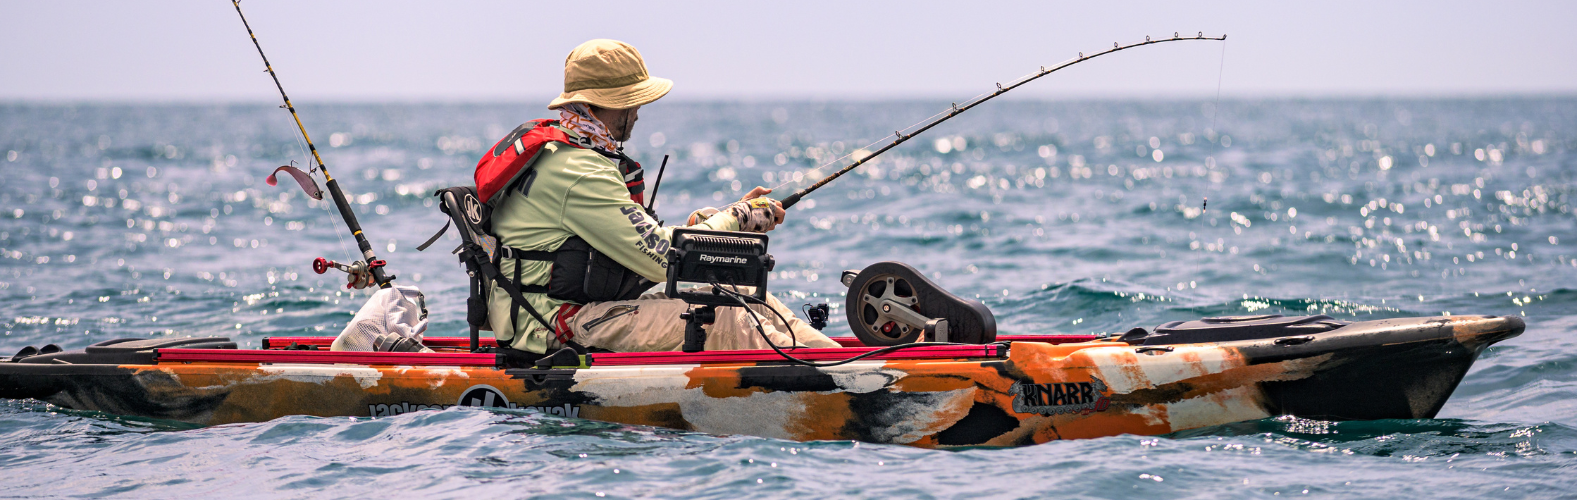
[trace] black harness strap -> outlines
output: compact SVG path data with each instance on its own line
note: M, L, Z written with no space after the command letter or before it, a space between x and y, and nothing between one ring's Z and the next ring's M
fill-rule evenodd
M500 257L519 260L528 260L553 262L556 258L558 251L525 250L509 247L501 247L499 250Z
M525 250L509 247L499 247L498 252L499 259L529 260L534 261L554 262L558 253L557 251L543 251ZM548 293L549 289L546 285L519 285L521 277L521 266L517 264L515 269L514 283L522 293Z
M522 307L520 303L517 303L516 307L511 308L510 313L510 323L513 331L519 332L518 317L518 312ZM516 286L520 283L521 271L521 266L518 261L514 267L513 279L509 284ZM526 303L525 308L535 312L533 307ZM546 321L541 324L547 325Z
M417 251L424 251L444 235L449 228L453 220L448 220L440 230L422 244L417 247Z
M487 263L479 266L483 275L488 279L499 285L509 295L516 306L511 312L511 322L513 327L517 320L518 311L523 308L531 317L550 331L554 331L552 326L527 300L523 295L523 290L508 279L503 277L497 265L487 260L485 254L479 255L472 255ZM526 288L539 287L545 292L546 288L539 285L534 285ZM478 252L478 248L467 252ZM527 291L526 293L543 293Z

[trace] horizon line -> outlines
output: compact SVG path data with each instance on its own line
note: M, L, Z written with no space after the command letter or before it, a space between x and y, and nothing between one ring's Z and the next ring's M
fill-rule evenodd
M1394 93L1255 93L1219 96L1221 102L1262 101L1365 101L1380 100L1411 101L1432 100L1459 101L1501 99L1515 100L1538 99L1577 99L1577 90L1556 91L1531 91L1398 94ZM78 97L0 97L0 105L277 105L278 100L264 97L254 98ZM881 96L859 95L839 97L823 96L757 96L720 95L711 97L676 96L663 100L669 103L738 103L742 104L801 103L929 103L958 101L958 96L947 97L926 95L904 96ZM545 95L537 99L499 96L487 97L379 97L361 98L331 97L308 102L295 99L297 106L363 104L522 105L545 104L554 97ZM1092 94L1061 96L1002 96L997 100L1027 102L1194 102L1219 100L1213 95L1167 95L1133 96Z

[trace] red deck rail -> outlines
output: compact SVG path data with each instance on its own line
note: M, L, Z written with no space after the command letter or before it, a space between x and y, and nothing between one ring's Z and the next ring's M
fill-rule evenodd
M1102 338L1096 335L998 335L995 340L999 341L1022 342L1037 342L1053 344L1073 343L1094 341Z
M1002 335L997 337L997 341L1032 342L1040 342L1056 344L1092 341L1100 337L1093 335ZM328 347L335 337L315 337L273 337L263 339L263 349L279 349L291 345ZM423 344L433 348L469 348L469 337L426 337ZM866 347L855 337L835 337L831 339L846 347ZM489 337L479 339L481 347L497 347L496 339Z
M450 353L341 352L321 351L242 350L234 349L157 349L157 362L289 363L330 364L394 365L498 366L498 354Z
M594 366L615 366L716 363L737 363L785 361L780 355L770 350L736 350L694 353L672 352L622 353L606 353L592 354ZM915 347L868 357L872 360L903 359L940 359L998 357L1000 345L970 345L966 346L937 346ZM792 357L807 361L838 361L869 352L875 348L859 347L819 348L786 350Z

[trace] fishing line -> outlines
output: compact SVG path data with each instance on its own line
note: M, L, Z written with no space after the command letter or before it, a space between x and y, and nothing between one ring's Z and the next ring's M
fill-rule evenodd
M348 248L344 235L336 231L330 230L336 236L342 251L342 256L355 256ZM331 214L331 219L336 219L343 223L343 219L338 219L338 214L333 213L336 212L331 209L328 203L324 203L322 206L322 210Z
M292 137L302 157L302 163L309 166L309 173L313 173L317 172L317 168L313 165L312 158L308 150L307 145L300 131L295 129L291 130ZM342 256L350 256L354 255L349 251L343 235L337 231L331 231L336 236L342 251ZM333 213L328 204L324 204L322 208L325 212ZM294 166L295 160L291 160L291 165ZM310 205L315 200L309 200ZM338 216L332 215L331 218Z
M315 173L319 169L313 164L312 157L308 150L307 143L300 130L292 129L291 133L294 140L302 157L302 163L309 166L309 173ZM353 253L349 251L348 246L343 235L337 231L331 231L336 237L342 252L342 256L352 256L351 260L355 260ZM338 219L338 215L336 215L327 202L321 208L326 212L331 214L331 218Z
M1215 160L1216 148L1222 135L1216 127L1220 111L1219 105L1221 93L1224 70L1224 64L1225 42L1223 37L1223 39L1218 70L1218 87L1214 105L1212 110L1210 131L1217 136L1215 140L1211 140L1211 153L1207 158L1211 168L1220 162Z
M1211 140L1211 153L1207 156L1206 167L1212 169L1220 164L1214 157L1217 151L1217 146L1223 136L1217 128L1217 120L1220 114L1220 100L1224 71L1225 40L1223 36L1218 73L1218 86L1215 101L1212 107L1210 133L1217 137ZM1199 224L1199 235L1203 237L1206 218L1208 211L1208 196L1203 196ZM1196 269L1195 274L1197 280L1202 274L1202 260L1196 260Z
M303 157L302 163L309 166L309 173L317 172L318 168L314 166L304 138L299 130L292 129L291 132L299 151ZM330 231L336 236L342 251L342 256L353 256L353 253L349 251L348 246L345 241L344 235L336 231ZM333 211L326 202L322 207L323 210L331 214L331 218L337 218L338 214L333 214ZM354 256L352 258L348 260L355 260Z
M783 208L789 208L805 196L836 179L897 146L949 119L1005 93L1042 77L1073 65L1105 55L1141 46L1170 42L1190 40L1209 40L1224 41L1227 37L1205 37L1201 31L1196 37L1184 38L1174 31L1174 37L1167 39L1153 39L1147 36L1144 41L1124 46L1115 42L1112 48L1087 56L1081 52L1078 56L1048 68L1043 65L1040 71L1028 74L1007 84L997 83L997 90L984 93L964 102L962 106L954 102L951 108L909 127L897 131L868 145L870 147L891 137L895 139L879 149L864 156L826 177L816 181L810 186L795 192L781 200ZM840 162L856 153L865 150L862 148L835 160L806 171L813 173ZM913 130L907 134L903 130Z
M311 153L309 153L307 143L310 139L303 136L302 130L292 129L291 131L292 137L297 145L299 152L303 156L302 163L309 166L309 173L315 173L319 170L313 163ZM342 257L351 257L346 260L356 260L353 253L349 251L343 234L336 231L330 230L336 237L342 252ZM339 218L338 214L335 214L329 203L324 203L321 209L330 214L330 218L343 223L343 220ZM320 200L308 200L312 203ZM291 164L294 165L294 159Z
M299 153L302 155L302 163L308 165L312 172L317 169L311 165L313 165L310 154L308 152L305 142L303 141L299 131L293 130L291 132L294 140L297 145Z

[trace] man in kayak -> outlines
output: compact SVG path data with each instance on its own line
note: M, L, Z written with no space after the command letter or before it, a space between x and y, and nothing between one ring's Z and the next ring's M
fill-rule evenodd
M664 281L671 228L663 227L640 204L643 183L638 165L621 154L619 144L630 138L641 107L665 96L673 82L649 76L639 51L624 42L601 39L583 43L570 53L565 64L564 92L547 107L560 113L558 122L537 125L557 128L546 132L567 142L547 142L514 181L491 199L493 230L502 247L541 253L562 250L577 238L616 263L619 272L633 273L653 282ZM685 303L654 292L629 300L562 300L545 293L523 293L536 315L515 306L510 295L494 283L488 309L490 322L501 345L542 354L571 344L620 352L678 350L683 341ZM769 296L770 311L761 306L719 308L715 324L708 325L707 350L765 349L768 341L779 346L838 347L836 343L798 319L783 303ZM785 211L777 201L763 197L772 191L758 186L742 199L719 210L699 211L691 216L691 227L730 231L768 232L784 221ZM513 278L517 286L548 285L554 272L552 259L503 259L499 262L503 276ZM554 274L553 283L580 281L575 275L564 281Z

